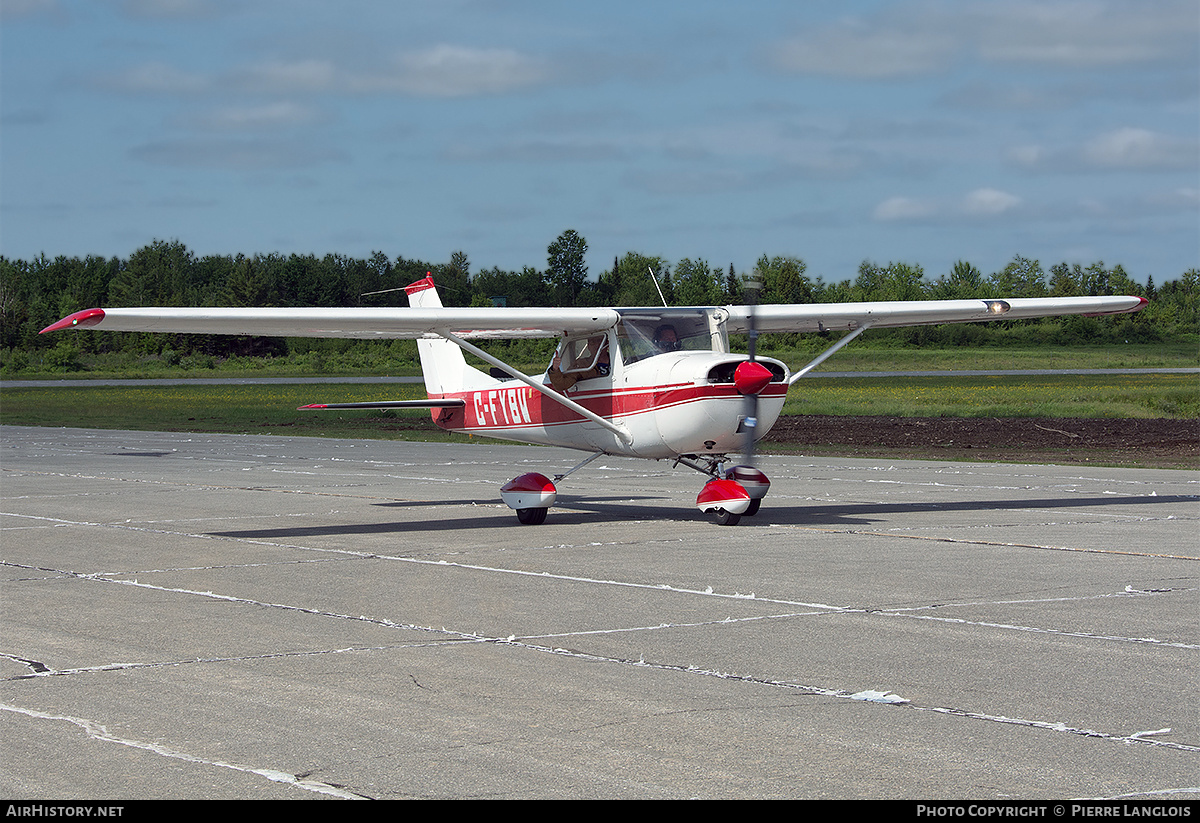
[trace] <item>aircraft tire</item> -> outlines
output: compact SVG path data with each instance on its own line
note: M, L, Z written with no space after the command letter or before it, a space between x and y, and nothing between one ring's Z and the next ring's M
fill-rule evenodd
M758 511L761 504L761 497L756 499L752 499L748 508L744 513L745 516L754 516Z
M716 508L713 512L716 521L718 525L727 526L731 526L735 525L739 522L741 515L737 514L731 513L721 508Z
M521 524L528 525L541 525L545 520L548 512L548 508L543 507L541 508L534 508L520 509L516 510L518 519Z

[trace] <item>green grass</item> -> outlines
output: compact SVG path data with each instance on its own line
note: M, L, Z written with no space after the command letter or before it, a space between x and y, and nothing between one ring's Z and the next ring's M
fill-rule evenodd
M854 378L821 378L819 374L798 380L789 393L784 414L877 415L912 417L1067 417L1102 418L1200 418L1200 376L1193 374L1042 375L989 377L957 376Z
M109 387L84 384L5 389L0 397L0 423L17 425L170 431L251 433L394 439L467 439L431 430L428 412L298 411L297 406L317 402L350 402L387 399L399 400L425 397L420 384L362 385L358 384L202 385ZM804 378L792 387L784 414L998 417L1137 417L1200 418L1200 378L1193 374L1158 374L1150 375L1070 375L979 377Z
M812 372L889 371L1032 370L1182 368L1200 368L1200 348L1193 344L1135 344L1112 346L1051 346L1031 348L906 348L860 347L854 342ZM778 353L767 350L763 354L781 359L794 369L800 368L815 355L785 350Z
M418 384L358 385L333 384L239 385L202 385L107 387L80 385L5 389L0 400L0 424L163 431L287 434L336 437L401 437L418 421L431 419L427 410L393 412L363 411L297 411L298 406L318 402L354 402L383 399L398 400L425 398L424 387Z

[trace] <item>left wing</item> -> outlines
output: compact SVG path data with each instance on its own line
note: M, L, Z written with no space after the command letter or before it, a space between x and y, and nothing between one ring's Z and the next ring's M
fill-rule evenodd
M760 305L755 307L754 323L758 332L810 332L854 330L861 327L882 328L961 322L979 322L1076 314L1092 316L1136 312L1148 303L1144 298L1133 296L1087 297L901 301L786 305ZM744 333L748 331L750 309L746 306L727 306L728 317L727 324L730 333Z
M77 312L43 329L42 333L68 328L89 328L111 331L246 335L282 337L314 337L376 339L436 337L448 332L460 338L535 338L606 331L618 322L619 314L606 308L210 308L139 307L135 308L89 309Z

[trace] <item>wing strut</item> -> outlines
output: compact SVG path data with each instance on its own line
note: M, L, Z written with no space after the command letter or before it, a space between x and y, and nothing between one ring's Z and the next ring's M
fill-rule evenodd
M789 379L789 386L805 375L869 328L872 324L863 324L845 336L804 367L793 374Z
M562 395L553 389L528 376L506 363L448 331L436 331L438 335L454 343L464 350L476 356L526 384L556 402L612 432L627 445L632 444L633 438L628 431Z

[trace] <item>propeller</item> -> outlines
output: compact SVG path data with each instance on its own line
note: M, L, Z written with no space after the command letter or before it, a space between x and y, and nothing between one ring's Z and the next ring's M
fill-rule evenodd
M770 480L754 466L754 454L758 437L759 394L772 381L773 373L756 359L757 330L756 323L756 308L761 282L754 278L745 282L747 313L748 359L738 364L734 372L734 386L745 397L742 430L745 436L744 463L729 468L722 477L716 473L697 496L697 505L701 511L715 514L717 524L731 526L738 523L742 515L755 515L770 486Z
M756 309L761 282L756 279L748 279L745 284L745 291L747 310L748 358L737 366L734 376L735 385L745 398L745 415L743 425L745 439L743 463L727 471L727 479L735 480L745 488L751 499L750 504L745 513L751 515L756 513L769 485L769 479L755 467L754 458L756 446L759 405L759 394L772 379L772 372L756 360L756 348L758 333L756 325Z
M746 437L744 455L747 464L753 466L754 453L757 439L758 391L761 391L762 385L756 385L761 378L759 371L764 369L756 360L756 348L758 333L756 326L756 308L761 282L756 279L748 279L745 283L744 290L747 308L748 360L739 364L735 373L735 384L746 399L746 416L744 424Z

